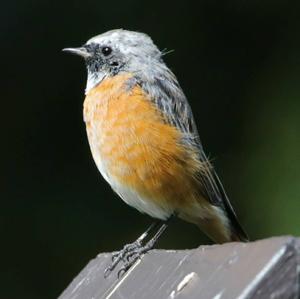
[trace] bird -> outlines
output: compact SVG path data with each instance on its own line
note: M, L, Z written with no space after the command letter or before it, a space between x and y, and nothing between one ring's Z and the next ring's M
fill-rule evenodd
M190 105L176 77L163 60L164 53L155 45L150 36L144 33L120 29L114 29L91 38L83 46L76 48L65 48L63 51L78 55L84 59L87 70L87 80L83 112L90 149L96 165L103 177L122 200L139 211L157 219L137 240L112 255L112 261L105 271L105 276L109 275L121 261L125 262L119 273L124 273L139 259L151 249L169 224L170 219L177 217L198 226L202 231L216 243L239 241L247 242L248 238L237 217L213 166L204 151Z

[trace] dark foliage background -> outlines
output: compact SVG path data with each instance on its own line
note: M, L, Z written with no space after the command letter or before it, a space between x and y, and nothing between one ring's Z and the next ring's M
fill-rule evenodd
M298 1L216 1L210 0L192 1L148 1L132 0L100 1L15 0L2 2L0 11L1 61L1 196L0 223L1 246L0 299L31 298L56 298L84 265L100 252L118 249L125 243L134 240L152 220L122 203L100 176L92 160L87 142L82 114L86 74L84 65L78 58L65 55L60 51L64 47L81 45L92 36L114 28L122 28L147 32L160 48L176 49L164 58L177 75L194 111L201 137L207 152L214 158L216 167L243 224L253 240L283 234L300 234L300 183L299 131L300 97L299 75L300 43L299 36L300 22ZM162 248L190 248L209 242L196 227L177 221L162 238L158 246Z

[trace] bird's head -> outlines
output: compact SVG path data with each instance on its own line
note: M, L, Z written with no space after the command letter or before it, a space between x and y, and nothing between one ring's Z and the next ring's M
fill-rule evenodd
M82 46L78 48L65 48L63 50L83 57L87 66L88 76L86 91L88 91L99 83L105 78L110 76L114 76L122 72L136 73L145 71L150 68L155 63L162 62L161 57L162 55L160 51L154 44L151 38L147 34L120 29L116 30L112 30L100 35L95 36L89 40Z

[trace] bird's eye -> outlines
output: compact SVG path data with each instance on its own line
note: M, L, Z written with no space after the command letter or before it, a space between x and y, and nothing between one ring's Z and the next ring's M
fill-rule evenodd
M107 56L111 54L112 50L112 48L107 46L106 46L101 49L101 50L103 54L103 55Z

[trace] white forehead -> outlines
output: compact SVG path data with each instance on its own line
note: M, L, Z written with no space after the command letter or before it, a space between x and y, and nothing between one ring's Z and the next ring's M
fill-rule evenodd
M104 46L106 45L118 48L124 53L128 53L137 52L146 53L149 55L159 55L160 52L149 36L143 33L131 31L120 29L115 29L117 30L112 30L96 36L88 40L86 44L96 43Z

